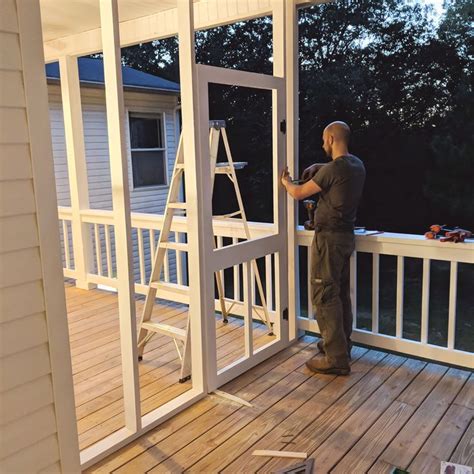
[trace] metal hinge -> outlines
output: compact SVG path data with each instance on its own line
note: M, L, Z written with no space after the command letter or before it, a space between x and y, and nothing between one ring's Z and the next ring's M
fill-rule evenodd
M288 308L285 308L283 311L283 312L282 316L283 320L288 321Z
M286 121L284 118L280 123L280 131L284 134L286 134Z

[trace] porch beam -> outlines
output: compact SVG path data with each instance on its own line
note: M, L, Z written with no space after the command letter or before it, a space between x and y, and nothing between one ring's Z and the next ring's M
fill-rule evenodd
M92 239L89 225L81 221L81 211L89 208L89 197L87 171L84 140L83 123L78 66L77 57L64 56L59 59L60 75L60 85L61 91L66 144L68 173L72 213L71 220L74 263L76 278L76 284L78 288L89 290L97 286L87 281L87 274L92 272L93 264Z
M271 0L260 0L236 3L235 0L202 0L194 5L194 30L201 30L269 15L272 9ZM120 23L120 29L121 47L167 38L178 34L178 10L175 8L135 19L126 21ZM100 29L99 28L44 42L45 62L53 62L65 55L82 56L102 51L102 40ZM327 3L327 0L296 0L295 5L300 7L309 6L313 4Z
M124 399L125 427L133 433L141 428L141 421L137 345L136 317L133 284L133 272L131 238L131 222L128 172L124 125L125 121L121 59L119 36L117 0L100 0L100 9L104 64L105 91L110 164L115 237L115 248L120 249L116 254L118 299Z
M179 0L178 4L179 30L179 61L182 107L182 124L188 228L188 262L190 270L189 277L190 296L189 311L191 339L192 380L194 389L201 391L212 391L216 389L215 381L216 366L213 273L208 269L211 258L213 233L211 201L209 188L210 172L209 155L203 157L200 141L199 96L197 92L197 75L195 59L195 46L193 25L194 12L192 0ZM208 141L208 121L205 125ZM205 365L209 371L205 374ZM209 382L209 373L213 379Z
M286 71L286 106L287 136L286 145L287 163L291 176L297 177L299 172L299 110L298 106L299 72L298 21L298 13L295 0L291 0L287 4L285 15L285 29L286 43L285 47ZM288 232L288 284L289 290L288 294L289 300L289 339L294 340L298 335L296 318L301 312L297 289L300 285L299 272L299 250L297 242L298 209L297 202L289 196L287 200ZM308 317L310 317L311 306L309 304Z

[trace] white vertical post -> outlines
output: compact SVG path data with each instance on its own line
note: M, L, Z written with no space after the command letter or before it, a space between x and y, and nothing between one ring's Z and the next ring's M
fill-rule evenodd
M397 278L396 301L396 338L402 338L403 334L403 317L404 295L404 256L397 256Z
M291 176L297 176L299 169L299 148L298 144L299 128L299 112L298 108L299 70L298 25L298 13L294 0L287 1L285 17L286 55L286 114L287 128L286 145L287 163ZM289 339L293 340L298 335L296 319L301 314L300 303L299 252L296 233L298 222L298 203L289 196L287 201L288 229L288 285L289 291L288 295L289 313ZM308 311L308 318L311 319L312 308L310 304Z
M107 274L108 277L111 278L113 277L112 250L111 242L110 229L110 225L106 224L104 226L106 248Z
M233 297L235 301L240 300L240 270L239 265L234 265L233 270L233 280L234 286ZM234 237L232 239L232 244L234 245L238 243L238 238Z
M244 308L244 328L245 350L245 356L249 357L253 355L253 315L252 288L253 284L251 268L252 266L250 262L243 262L243 276Z
M98 276L102 276L103 272L102 265L102 257L101 242L99 224L95 223L94 224L94 235L96 254L96 269Z
M191 353L193 381L193 389L212 391L217 388L217 370L215 324L210 315L214 315L214 297L213 272L209 268L213 248L212 211L211 206L209 157L203 155L202 150L208 150L208 121L200 126L201 99L207 107L207 90L197 93L195 54L193 4L191 0L181 0L177 2L178 24L180 81L182 102L183 138L185 170L185 181L188 229L188 268L193 268L189 273L190 299L189 310L192 348ZM206 343L204 343L204 332L206 337ZM204 359L207 363L207 367L204 366Z
M71 362L63 278L60 257L60 244L58 230L57 198L56 200L50 123L48 113L48 94L44 68L44 54L42 40L40 5L38 1L17 0L16 4L22 65L26 113L28 124L30 157L36 205L36 215L41 261L44 302L44 309L46 317L55 415L60 465L62 472L80 472L80 466L77 427L75 417Z
M266 283L265 292L268 310L271 311L273 308L273 289L272 266L272 255L265 255L265 269Z
M100 0L100 9L101 31L103 50L108 136L112 189L116 256L118 301L119 311L125 421L126 428L134 432L141 428L139 381L137 361L137 341L135 307L133 284L133 271L131 237L131 224L127 159L124 124L125 120L122 77L117 0Z
M65 264L67 269L71 269L70 254L69 232L68 225L66 220L62 220L63 236L63 241L65 260Z
M456 314L457 290L457 280L458 262L452 261L450 268L450 282L449 293L448 332L447 345L448 349L453 350L455 347Z
M379 333L379 281L380 255L376 253L372 254L373 258L372 273L372 333Z
M272 122L273 138L273 183L274 221L280 235L288 237L288 229L287 206L288 197L280 182L280 175L287 163L286 156L286 140L280 128L282 120L286 120L286 87L272 91L272 112L273 118ZM289 299L288 276L289 271L288 262L288 238L284 246L275 255L275 286L278 290L275 294L275 309L277 315L274 326L274 332L283 340L289 339L290 335ZM286 78L286 38L285 34L286 28L286 2L281 0L272 0L273 24L273 75L282 78ZM296 312L291 319L292 331L292 339L296 337ZM288 315L288 322L282 320L283 311Z
M145 260L144 247L143 231L142 228L137 228L138 250L139 267L140 273L140 283L142 284L146 284Z
M421 322L421 343L425 345L428 341L429 315L429 304L430 282L430 259L424 257L423 262L422 292Z
M89 197L82 114L78 65L77 57L64 56L59 58L60 78L67 158L72 215L71 223L74 260L76 279L76 286L83 289L93 289L96 285L87 282L87 275L91 270L93 264L92 245L92 238L88 224L81 222L81 210L89 208Z

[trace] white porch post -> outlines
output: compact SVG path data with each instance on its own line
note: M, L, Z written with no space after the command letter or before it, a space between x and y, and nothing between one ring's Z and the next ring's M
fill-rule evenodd
M137 354L137 338L133 281L133 272L131 238L131 225L127 159L124 128L125 121L120 48L117 0L100 0L101 29L104 60L104 69L108 135L112 187L117 273L117 281L119 312L125 420L125 427L134 432L141 428L139 382Z
M286 161L286 149L285 140L280 140L277 134L281 134L279 120L286 120L286 89L278 92L273 90L272 97L273 123L273 169L274 191L274 202L279 204L274 206L274 221L278 227L278 232L284 235L287 233L287 198L286 193L280 183L280 175ZM272 0L273 12L273 76L286 79L286 47L286 0ZM275 295L276 311L289 311L288 288L287 276L289 272L288 265L288 248L280 252L275 260L276 261L275 287L280 290ZM289 325L284 321L279 329L280 319L278 317L274 328L283 340L289 337Z
M192 372L193 388L206 391L215 390L215 348L214 289L212 281L213 274L209 272L210 260L212 256L212 234L210 189L209 182L205 182L202 175L210 174L209 158L200 153L200 135L195 56L193 4L191 0L178 0L178 23L180 80L182 103L182 121L185 173L185 186L186 192L189 252L188 257L190 296L189 312L192 347ZM205 376L205 359L209 377Z
M97 286L87 282L87 274L91 272L93 262L91 233L88 225L81 222L81 210L89 208L89 195L85 152L80 88L77 57L64 56L59 59L62 101L65 135L72 215L72 229L74 260L76 279L76 286L83 289L91 289Z
M297 177L299 166L299 121L298 98L299 84L298 80L299 64L298 31L298 11L294 0L290 0L287 4L285 19L286 25L286 60L287 140L286 148L288 168L292 176ZM296 227L298 223L298 202L289 197L288 202L288 257L289 315L289 339L292 340L298 336L297 323L297 318L300 314L300 302L299 293L300 289L299 266L299 255L297 242Z

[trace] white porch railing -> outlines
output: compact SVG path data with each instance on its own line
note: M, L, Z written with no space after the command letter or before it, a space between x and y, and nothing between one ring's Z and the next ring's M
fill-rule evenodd
M474 241L459 244L430 241L419 235L384 233L375 236L356 236L356 250L351 261L351 288L354 319L354 341L388 350L474 369L474 353L456 349L456 323L458 319L457 303L458 263L474 264ZM94 252L93 259L94 265L87 277L88 282L116 288L116 279L112 211L87 210L81 212L82 222L90 225ZM134 238L135 290L138 294L145 294L147 279L151 268L152 258L163 221L163 216L132 212L131 219ZM430 314L430 277L431 261L441 261L450 262L447 344L436 345L429 342ZM408 339L404 334L405 258L421 259L422 265L420 332L419 340ZM313 233L298 227L297 240L301 259L299 274L306 276L306 283L297 285L297 302L304 301L297 309L299 329L319 333L312 309L310 290L310 251ZM395 324L394 335L384 334L380 331L380 256L393 256L396 260L396 297L394 302ZM187 303L187 257L184 251L168 250L162 277L169 286L157 296L176 302ZM371 329L361 329L357 315L358 304L357 300L358 258L362 254L370 254L372 259L371 309ZM226 300L232 306L232 313L239 315L245 314L241 288L242 269L236 266L226 270ZM63 248L64 276L75 278L70 227L71 213L70 208L59 207ZM245 238L244 228L237 221L214 219L214 230L218 246L234 244ZM267 305L270 312L274 312L274 276L272 255L258 262L267 297ZM177 241L185 242L187 229L185 217L175 217L172 230ZM249 223L253 238L272 233L272 224ZM258 304L255 288L252 293L253 303ZM216 299L216 309L219 310L219 303Z

